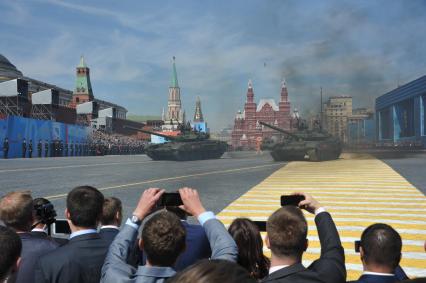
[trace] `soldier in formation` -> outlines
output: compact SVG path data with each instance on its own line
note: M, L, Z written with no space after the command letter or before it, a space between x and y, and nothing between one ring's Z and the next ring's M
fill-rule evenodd
M32 158L33 146L32 140L30 139L28 147L29 154L29 158Z
M42 156L42 147L43 149L41 138L38 142L37 147L38 157L41 158Z
M7 159L8 158L9 146L9 141L7 137L4 139L3 146L3 155L4 159Z
M22 158L25 158L26 157L27 145L25 137L22 142Z

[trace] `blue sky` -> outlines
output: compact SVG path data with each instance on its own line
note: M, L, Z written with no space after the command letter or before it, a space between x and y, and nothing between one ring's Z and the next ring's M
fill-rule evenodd
M204 115L213 131L232 124L236 111L243 108L248 79L252 79L256 98L274 98L278 101L282 76L286 78L292 105L308 115L319 110L319 87L323 87L325 96L338 95L352 95L356 106L372 106L376 97L404 83L426 74L426 1L419 0L401 1L354 1L335 0L323 1L288 0L133 1L9 0L0 0L0 51L27 76L73 90L75 77L75 67L83 53L91 70L92 86L96 97L123 105L133 114L161 115L162 108L167 106L167 98L171 75L171 58L175 55L183 105L189 118L193 118L196 96L201 97Z

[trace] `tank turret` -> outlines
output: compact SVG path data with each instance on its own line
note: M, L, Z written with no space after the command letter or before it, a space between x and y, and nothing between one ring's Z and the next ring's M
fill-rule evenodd
M167 160L186 161L191 160L214 159L220 158L228 148L228 146L226 142L214 140L210 139L209 134L200 132L192 131L190 126L179 126L180 134L177 136L169 136L165 134L127 126L128 128L145 133L159 136L168 140L169 142L161 144L154 144L148 145L145 149L148 156L154 160Z
M271 155L275 161L289 161L298 160L321 161L338 159L342 150L342 146L339 139L331 136L331 135L324 131L311 131L301 126L297 131L291 132L268 124L263 122L259 122L260 124L284 134L290 137L286 141L265 146L271 149Z

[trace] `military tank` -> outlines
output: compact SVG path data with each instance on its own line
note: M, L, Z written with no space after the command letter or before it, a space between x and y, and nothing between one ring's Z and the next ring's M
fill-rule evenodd
M151 144L144 148L146 153L152 160L163 160L186 161L194 160L217 159L221 157L227 149L228 147L227 143L222 141L212 140L207 133L195 132L191 130L181 130L181 134L175 137L168 136L163 134L146 130L138 129L138 131L159 136L165 138L168 142L161 144Z
M271 155L275 161L295 161L299 160L318 161L334 160L339 158L342 150L342 145L339 139L333 137L327 132L320 130L311 130L299 128L296 132L290 132L263 122L258 122L264 126L270 128L286 135L287 137L284 142L278 142L268 146L271 151Z

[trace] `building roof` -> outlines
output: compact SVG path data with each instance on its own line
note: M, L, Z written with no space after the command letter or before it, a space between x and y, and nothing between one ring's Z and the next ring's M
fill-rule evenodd
M259 112L262 109L265 104L267 104L271 106L274 111L279 111L279 109L274 100L275 99L261 99L259 102L258 107L257 105L257 110L255 111Z
M0 54L0 81L5 80L13 79L24 76L23 75L22 72L17 69L6 57Z
M175 61L175 57L173 55L173 63L172 74L172 78L170 87L177 88L179 87L178 84L177 74Z
M122 106L106 101L95 98L94 101L97 102L100 108L100 110L102 110L106 108L112 107L116 108L116 109L121 111L128 112L127 109Z
M375 103L376 107L376 110L385 108L409 98L415 97L421 95L426 95L426 75L425 75L408 83L397 88L377 98Z

